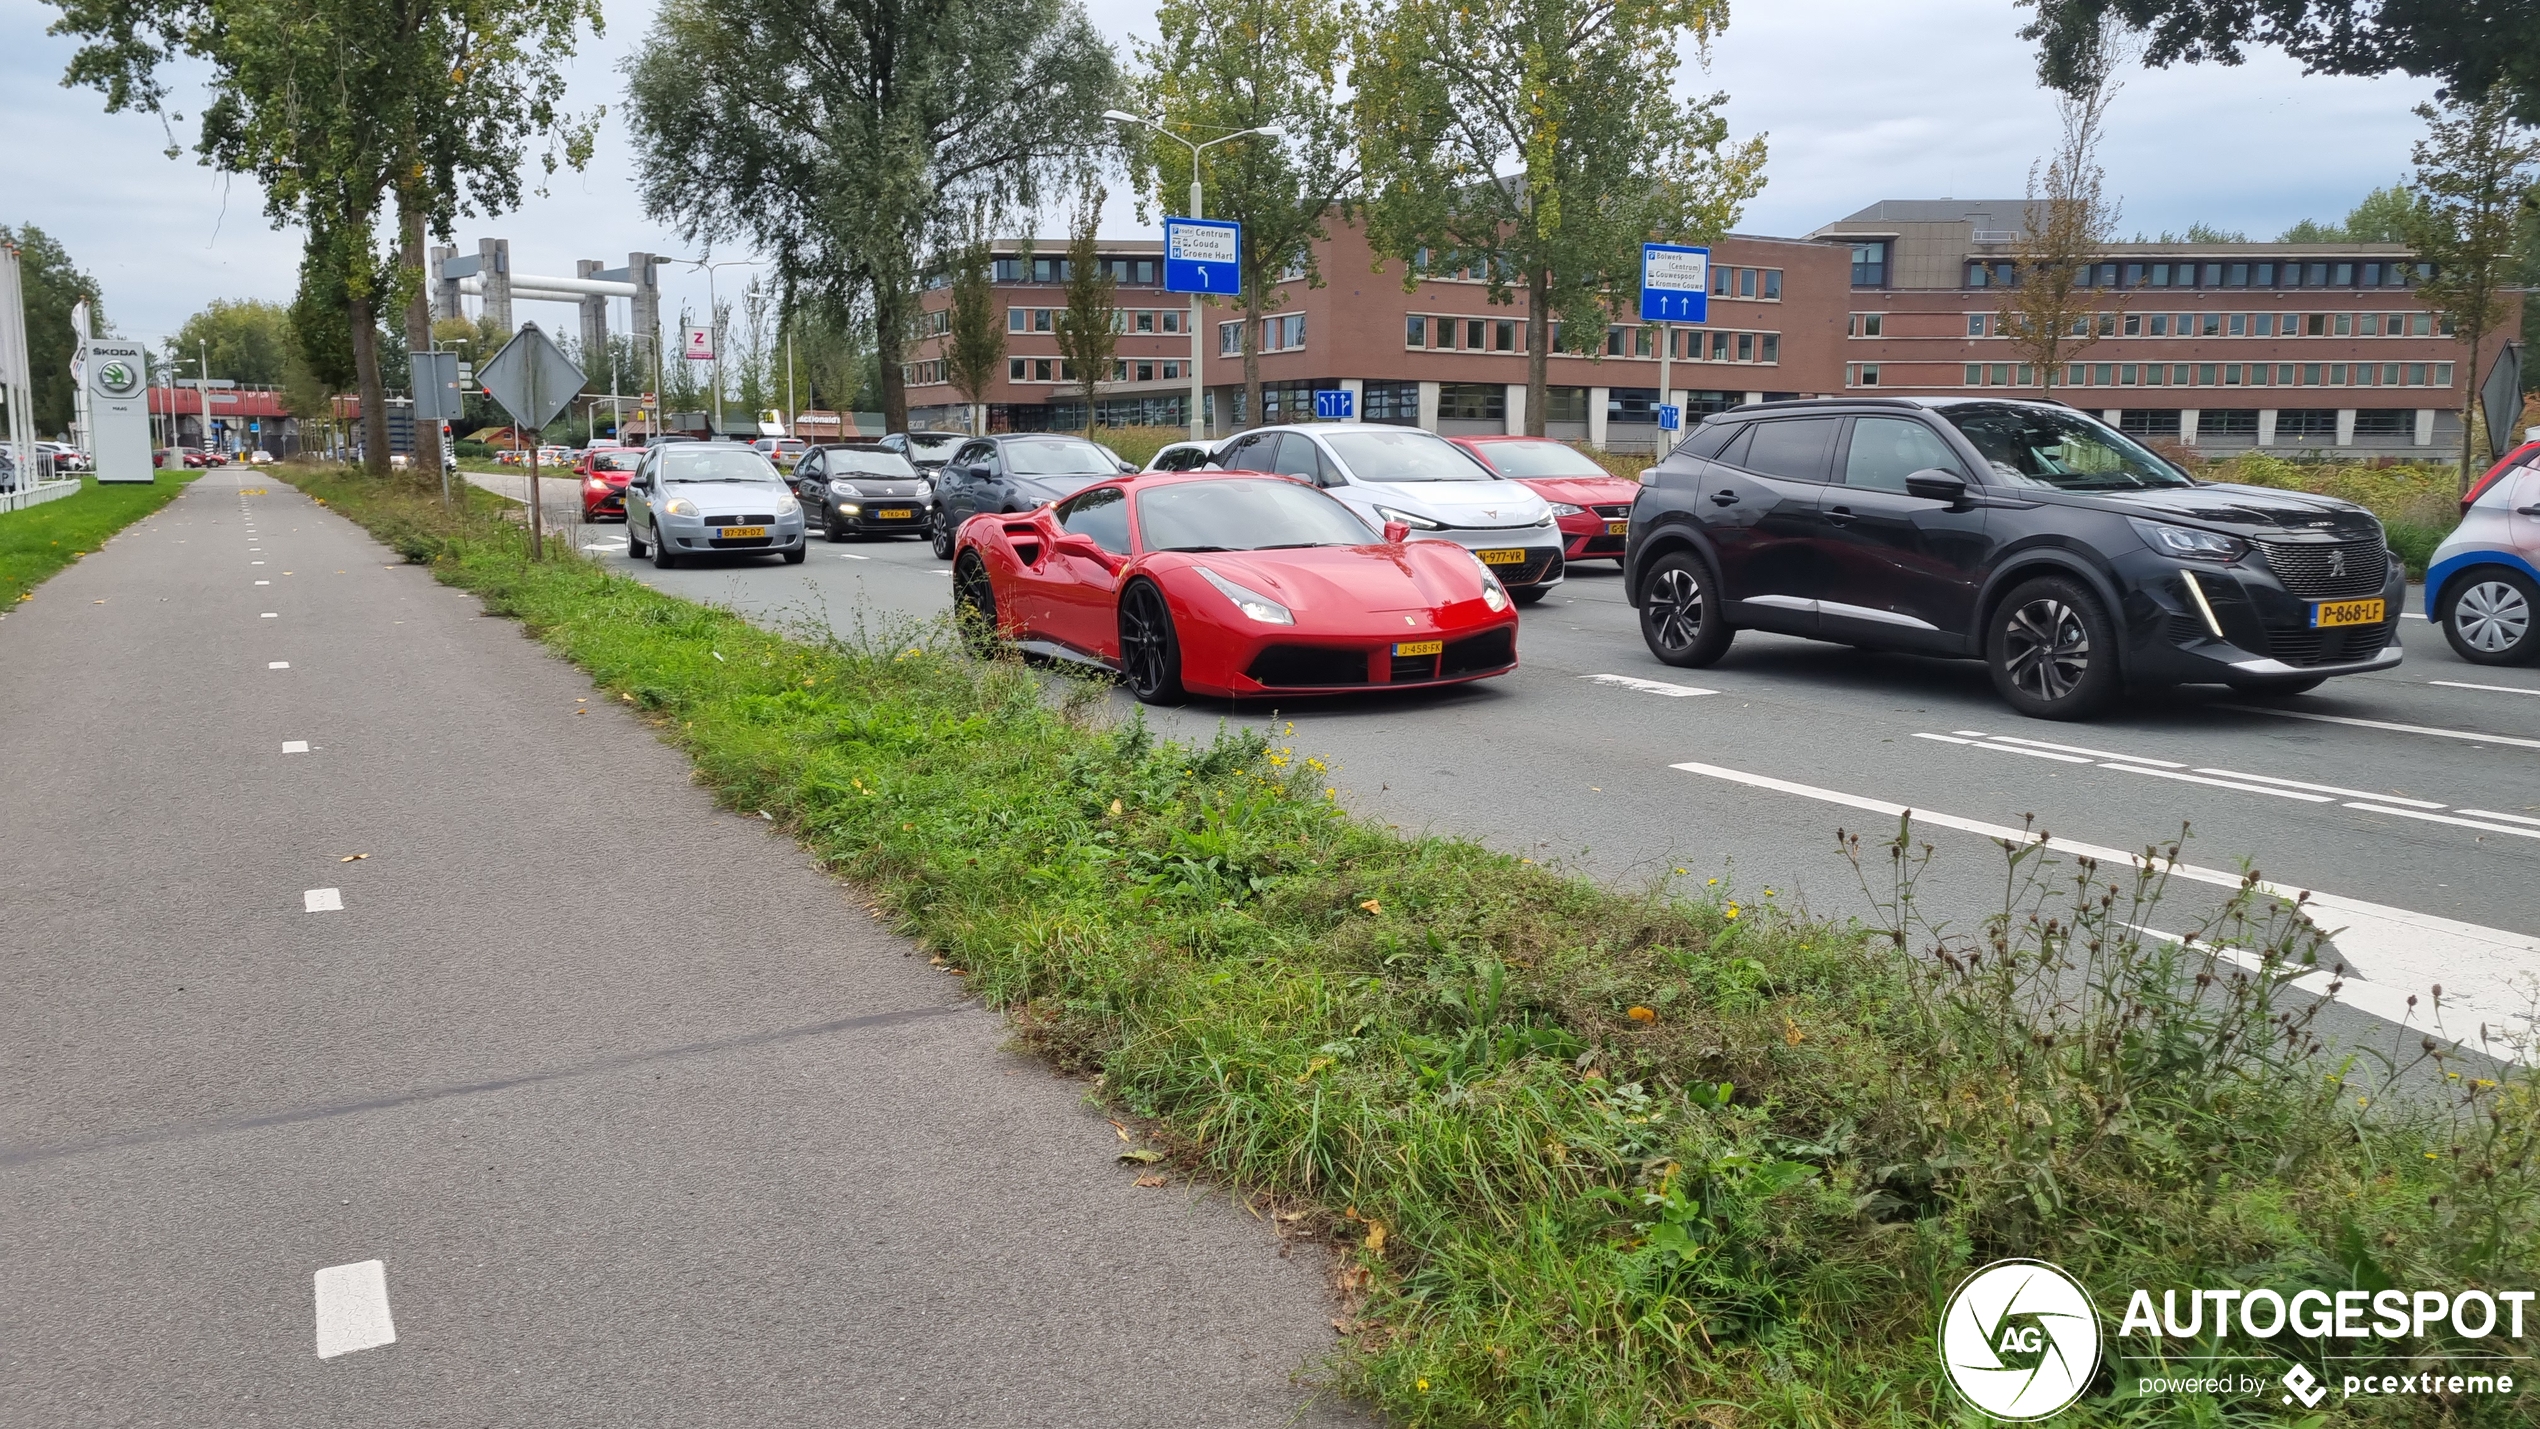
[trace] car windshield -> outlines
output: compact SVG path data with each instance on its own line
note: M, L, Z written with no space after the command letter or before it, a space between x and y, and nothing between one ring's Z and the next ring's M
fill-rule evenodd
M1134 494L1144 548L1150 551L1262 550L1293 547L1373 544L1379 538L1348 508L1318 490L1284 480L1261 478L1228 478L1182 482L1140 489Z
M1323 440L1341 458L1354 478L1370 482L1417 482L1492 480L1494 474L1445 439L1414 429L1394 431L1345 431L1324 436Z
M641 464L641 454L636 451L602 453L595 456L592 463L593 469L600 471L633 471Z
M2052 408L1985 404L1949 404L1938 410L1969 439L1997 474L2012 481L2069 491L2105 491L2174 488L2192 486L2192 480L2171 464L2111 428L2078 414Z
M966 438L957 433L909 433L907 439L912 449L922 455L932 455L946 452Z
M1609 477L1611 473L1581 452L1559 441L1497 441L1480 444L1483 457L1503 475L1513 478L1586 478Z
M778 483L782 480L765 457L748 448L705 444L682 444L660 452L660 476L665 483Z
M1008 473L1022 476L1117 475L1118 464L1106 458L1100 447L1080 439L1054 438L1035 438L1007 441L1002 448Z
M830 453L829 462L833 475L870 477L883 479L912 480L918 475L907 460L895 452L873 451L844 451L834 450Z

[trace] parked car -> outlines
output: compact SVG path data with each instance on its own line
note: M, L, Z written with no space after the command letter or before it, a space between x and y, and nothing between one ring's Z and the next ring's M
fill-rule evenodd
M2456 654L2473 663L2495 665L2530 663L2540 658L2540 440L2515 448L2485 473L2462 500L2462 522L2439 544L2430 561L2424 585L2427 618L2439 626Z
M811 447L792 470L796 494L803 504L807 523L817 523L827 541L839 542L851 535L929 534L933 501L932 484L898 453L877 444L847 443Z
M1192 692L1242 698L1452 684L1503 674L1516 665L1517 615L1500 580L1471 553L1442 541L1412 541L1398 522L1379 535L1350 508L1308 484L1281 477L1196 473L1115 478L1095 483L1051 507L974 516L959 529L954 574L956 610L978 640L1000 633L1032 651L1115 670L1141 702L1169 704Z
M674 444L646 451L623 492L630 559L652 558L657 568L672 568L680 559L718 553L749 554L780 553L789 565L804 562L808 551L800 503L771 464L756 452L736 443Z
M1520 603L1534 603L1565 577L1562 541L1550 504L1523 485L1500 477L1466 450L1437 435L1415 428L1349 422L1260 428L1234 436L1219 448L1212 461L1218 468L1285 474L1319 485L1375 527L1399 521L1419 537L1455 542L1475 551Z
M965 439L935 477L935 499L931 529L934 551L939 559L952 560L959 523L980 512L1022 512L1057 501L1098 480L1123 473L1121 464L1097 445L1077 436L1055 433L1010 433Z
M1763 629L1874 648L1983 659L2004 702L2029 717L2077 720L2104 708L2126 684L2218 682L2263 695L2299 694L2334 676L2389 668L2402 660L2394 635L2406 583L2377 520L2353 503L2277 489L2203 483L2098 420L2057 404L1972 398L1883 398L1755 403L1709 418L1647 474L1632 517L1625 577L1649 650L1668 665L1703 666L1720 659L1738 628Z
M1449 438L1498 474L1521 483L1549 502L1564 540L1564 560L1623 559L1631 506L1638 497L1638 483L1617 476L1571 445L1546 438L1525 436L1473 436Z
M609 447L586 450L575 464L575 470L580 479L583 521L626 520L624 489L642 462L643 452L634 448Z
M89 470L89 463L86 455L68 443L39 441L32 444L36 450L50 455L55 473L66 474Z
M792 468L807 448L807 443L801 439L788 437L759 437L750 444L781 470Z
M905 432L886 435L880 439L880 445L903 456L920 472L930 474L942 467L967 439L964 434L943 432Z
M1167 444L1154 455L1144 469L1150 472L1178 472L1198 469L1208 465L1216 448L1212 443L1193 441L1178 441Z

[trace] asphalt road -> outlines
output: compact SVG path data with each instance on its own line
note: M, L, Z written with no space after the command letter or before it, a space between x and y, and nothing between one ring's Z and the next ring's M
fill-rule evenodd
M0 621L0 713L12 776L0 790L0 1042L9 1064L0 1086L0 1425L1278 1425L1352 1422L1291 1380L1332 1343L1323 1265L1219 1197L1134 1186L1115 1131L1034 1061L1001 1051L1003 1026L755 818L716 811L678 753L519 633L268 476L215 472Z
M2332 1016L2339 1033L2390 1044L2392 1020L2426 1022L2444 988L2443 1030L2467 1039L2528 1012L2540 949L2540 669L2469 666L2422 620L2404 621L2405 664L2380 674L2339 679L2304 697L2258 702L2214 686L2142 696L2088 726L2026 721L1999 703L1978 663L1871 654L1835 645L1744 631L1715 668L1672 671L1646 653L1613 563L1589 563L1525 617L1516 674L1451 692L1237 705L1202 702L1149 717L1172 732L1203 739L1221 725L1251 725L1337 765L1335 784L1353 806L1408 828L1455 833L1632 886L1675 871L1840 917L1869 914L1869 899L1834 843L1838 826L1876 840L1895 831L1897 805L1916 809L1937 859L1922 888L1924 914L1965 929L2002 904L2002 861L1982 832L2034 820L2061 841L2131 851L2193 827L2185 858L2208 876L2180 881L2146 925L2173 932L2196 926L2247 864L2287 890L2315 891L2352 979L2342 1000L2372 1017ZM819 544L801 568L755 557L637 574L660 589L737 608L772 623L812 620L843 630L940 615L948 606L948 568L916 541ZM584 548L622 560L622 531L589 527Z

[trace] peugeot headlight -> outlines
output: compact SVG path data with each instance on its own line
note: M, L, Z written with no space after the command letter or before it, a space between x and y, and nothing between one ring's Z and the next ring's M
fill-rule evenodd
M2248 544L2238 538L2214 532L2150 521L2139 518L2128 518L2130 524L2145 543L2156 551L2177 558L2225 563L2236 561L2248 552Z
M1444 529L1441 522L1380 505L1374 509L1385 522L1398 522L1416 530L1435 530Z
M1585 515L1585 508L1572 504L1556 502L1550 505L1551 512L1556 517Z
M659 508L661 514L677 517L695 517L698 513L694 503L684 498L673 498L663 502Z
M1294 619L1289 609L1275 600L1225 578L1205 566L1198 566L1197 571L1248 617L1259 622L1280 625L1294 625Z
M848 481L839 480L828 483L830 494L843 497L854 497L859 494L856 487Z

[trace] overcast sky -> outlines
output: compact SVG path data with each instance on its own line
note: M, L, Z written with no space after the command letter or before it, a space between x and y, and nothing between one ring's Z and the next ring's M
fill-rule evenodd
M2034 86L2029 51L2014 35L2027 13L2005 0L1927 0L1905 7L1854 0L1745 0L1703 74L1688 67L1687 88L1727 91L1733 132L1770 134L1769 184L1737 226L1748 233L1800 234L1883 198L2018 196L2035 153L2052 137L2052 105ZM258 192L164 153L170 138L154 117L105 114L95 92L58 87L72 45L43 33L56 11L37 0L0 1L0 221L40 224L100 281L108 314L126 335L164 336L211 297L291 298L300 239L266 226ZM2115 108L2104 161L2129 234L2207 222L2268 239L2301 217L2340 217L2364 191L2402 176L2419 125L2408 110L2431 93L2430 82L2309 78L2272 53L2243 65L2132 73ZM549 195L497 220L462 220L459 246L471 252L479 235L511 238L516 272L570 275L576 257L622 263L628 251L692 252L639 210L624 126L612 112L589 171L559 177ZM609 33L583 47L571 70L576 105L617 104L618 63L648 28L654 0L608 0ZM1095 22L1117 42L1152 31L1152 7L1129 0L1091 0ZM665 269L665 322L685 298L704 310L704 275ZM1115 197L1111 233L1140 233L1126 204ZM521 312L571 323L569 309L528 303ZM747 270L723 269L725 297ZM198 91L177 106L190 116L201 105ZM179 126L175 140L190 151L190 126Z

